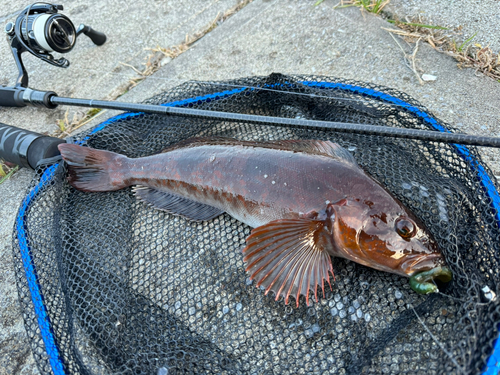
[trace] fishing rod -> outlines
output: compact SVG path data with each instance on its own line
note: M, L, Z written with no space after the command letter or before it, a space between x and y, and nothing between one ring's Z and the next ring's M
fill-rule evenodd
M319 129L327 129L342 132L411 139L458 144L500 148L500 137L483 136L414 129L400 128L385 126L302 119L255 115L188 108L159 105L130 103L124 102L60 97L53 91L39 91L18 87L16 88L0 88L0 105L5 105L17 107L22 107L27 105L42 106L49 108L55 108L59 105L119 110L135 112L183 116L216 120L230 121L293 127L307 127Z
M38 164L41 160L48 159L59 155L58 145L67 142L62 139L44 135L34 132L1 123L0 124L0 159L10 162L19 166L28 168L35 169Z
M10 88L10 91L0 89L0 104L8 103L12 106L21 107L28 105L43 106L53 109L59 105L71 105L76 106L170 115L176 115L220 120L284 126L308 127L320 129L331 129L342 132L365 134L451 143L456 144L495 147L500 148L500 137L476 136L472 135L380 126L327 121L296 119L215 111L202 110L198 109L145 104L139 104L110 101L79 99L59 97L53 92L38 91L22 88ZM66 141L57 138L46 136L0 123L0 158L22 166L34 169L40 160L58 155L57 145Z

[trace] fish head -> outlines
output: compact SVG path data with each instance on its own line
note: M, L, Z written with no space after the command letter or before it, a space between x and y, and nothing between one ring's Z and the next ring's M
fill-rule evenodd
M386 204L376 205L372 202L355 199L345 199L338 204L333 206L332 225L331 235L338 255L376 269L409 277L412 288L418 292L424 294L437 290L433 280L438 279L445 282L451 280L451 273L437 244L422 222L396 201Z

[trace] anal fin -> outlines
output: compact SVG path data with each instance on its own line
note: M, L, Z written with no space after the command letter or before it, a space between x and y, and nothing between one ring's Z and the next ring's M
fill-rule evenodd
M317 288L320 283L324 294L324 279L330 284L329 271L334 275L330 256L327 250L331 244L330 239L325 227L325 221L304 218L276 220L254 229L247 239L247 246L242 250L245 255L244 260L247 264L246 270L257 282L257 286L262 286L266 288L266 294L270 291L274 291L277 301L281 295L285 298L285 303L288 304L289 296L294 296L298 308L300 295L305 295L307 305L309 305L309 289L313 290L317 302Z
M149 187L138 186L134 188L134 192L137 198L148 203L155 208L161 210L166 211L175 215L178 215L194 221L205 221L210 220L224 213L224 211L212 206L193 201L175 194L154 189Z

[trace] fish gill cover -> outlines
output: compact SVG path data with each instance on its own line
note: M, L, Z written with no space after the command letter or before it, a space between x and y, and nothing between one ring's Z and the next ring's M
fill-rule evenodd
M454 276L452 282L439 285L440 292L422 296L412 291L406 278L382 272L339 258L332 259L336 282L307 307L303 295L299 307L263 294L246 275L242 251L251 228L225 214L200 224L154 209L136 199L131 187L116 192L84 193L68 185L64 163L39 168L17 217L13 240L19 293L31 348L41 373L70 374L184 374L203 373L226 374L402 374L478 374L485 371L498 334L500 225L498 188L475 148L432 142L406 140L295 127L275 126L137 113L120 115L69 141L138 158L153 154L190 137L226 137L255 141L312 139L336 142L351 152L358 164L407 206L422 221L438 243ZM183 106L212 110L307 119L337 121L445 131L451 127L431 117L426 109L405 94L391 89L326 77L273 75L220 82L189 82L152 98L147 103Z

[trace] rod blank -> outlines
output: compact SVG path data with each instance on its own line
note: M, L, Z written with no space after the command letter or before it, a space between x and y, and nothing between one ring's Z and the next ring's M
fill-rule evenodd
M52 96L49 101L54 105L65 105L96 108L121 110L126 111L176 115L212 119L263 124L269 124L281 126L308 127L322 129L330 129L342 132L372 135L440 142L500 148L500 138L434 131L361 124L313 120L298 119L253 115L178 107L170 107L158 105L139 104L111 101L79 99Z

